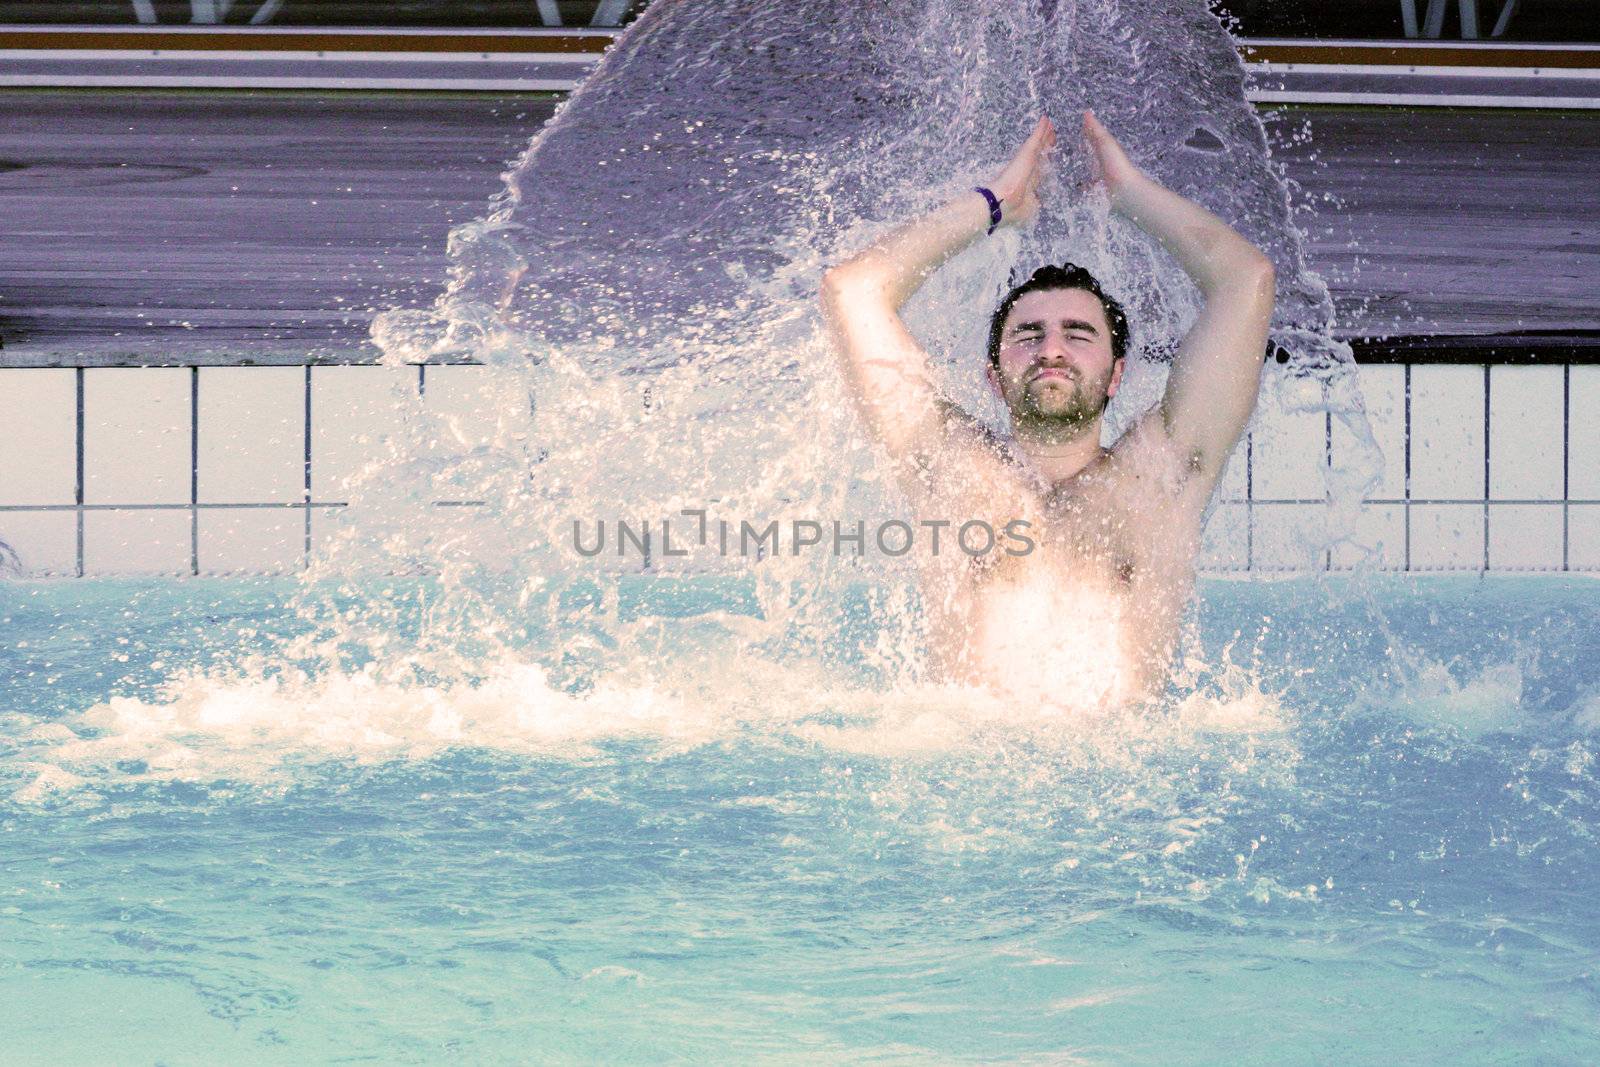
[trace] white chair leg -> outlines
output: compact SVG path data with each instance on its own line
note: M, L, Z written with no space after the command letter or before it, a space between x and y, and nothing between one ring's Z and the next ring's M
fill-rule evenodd
M1429 0L1422 35L1429 38L1437 38L1441 36L1446 9L1447 0Z
M1404 35L1408 38L1418 38L1418 21L1415 0L1401 0L1401 9Z
M268 23L282 7L284 0L264 0L250 20L251 25L260 25Z
M542 23L546 26L559 26L563 24L556 0L537 0L537 8Z
M1491 37L1499 37L1504 34L1514 13L1517 6L1517 0L1505 0L1500 14L1491 32Z
M153 5L152 0L131 0L136 19L142 24L155 24L157 20Z
M1477 17L1476 0L1459 0L1461 28L1461 39L1477 39L1479 35Z
M614 27L619 26L627 9L629 0L601 0L591 21L591 25L595 27Z

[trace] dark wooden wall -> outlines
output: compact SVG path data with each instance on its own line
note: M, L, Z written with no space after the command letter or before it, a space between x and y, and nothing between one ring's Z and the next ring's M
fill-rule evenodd
M0 102L0 364L98 362L278 360L371 358L363 337L373 309L429 305L445 279L445 236L451 225L480 215L504 168L552 112L555 99L526 96L5 90ZM1355 336L1600 332L1600 112L1284 107L1270 123L1279 156L1317 214L1308 220L1311 260L1335 288L1342 333ZM1308 123L1309 143L1291 136Z

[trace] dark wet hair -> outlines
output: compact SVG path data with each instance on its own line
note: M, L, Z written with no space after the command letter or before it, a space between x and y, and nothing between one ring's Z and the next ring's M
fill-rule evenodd
M1030 292L1077 289L1089 292L1100 301L1111 332L1111 346L1114 360L1125 358L1130 334L1126 313L1120 303L1106 294L1098 281L1087 269L1072 263L1039 267L1026 281L1012 289L999 306L991 320L988 344L988 357L991 365L997 366L1001 340L1007 318L1017 300Z

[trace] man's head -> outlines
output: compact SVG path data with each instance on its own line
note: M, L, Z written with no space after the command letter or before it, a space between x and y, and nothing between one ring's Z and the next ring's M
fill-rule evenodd
M1097 280L1081 266L1044 266L1006 296L992 318L989 339L989 378L1018 423L1069 430L1092 423L1103 411L1120 384L1129 336L1126 314L1117 302L1105 294Z

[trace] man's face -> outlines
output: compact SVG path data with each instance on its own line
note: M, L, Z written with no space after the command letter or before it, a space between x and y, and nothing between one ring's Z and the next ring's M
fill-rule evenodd
M1113 359L1110 326L1099 298L1080 288L1036 291L1025 294L1013 305L1003 328L997 366L990 369L990 380L1011 410L1014 420L1065 426L1090 423L1101 414L1120 383L1123 361Z

